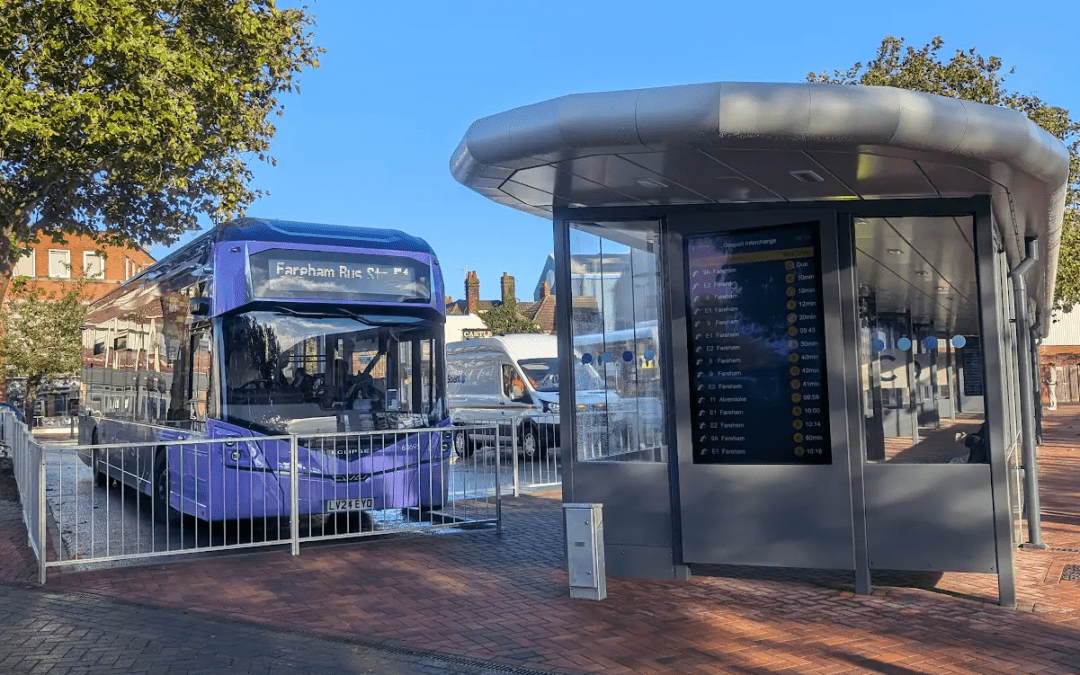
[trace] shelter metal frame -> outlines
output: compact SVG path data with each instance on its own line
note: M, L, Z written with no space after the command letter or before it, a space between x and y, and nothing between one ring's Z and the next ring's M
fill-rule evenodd
M984 408L989 430L991 485L999 604L1012 607L1016 605L1013 549L1015 541L1011 514L1008 461L1014 448L1005 435L1006 408L1010 405L1005 365L1016 356L1005 353L1005 318L997 287L1008 270L995 268L997 232L989 194L966 198L906 199L756 203L683 204L663 206L594 207L555 207L553 215L557 286L571 289L570 250L570 223L657 221L667 253L661 257L664 301L659 338L667 354L673 353L673 345L686 342L685 328L677 321L681 306L674 294L685 291L671 261L679 255L676 242L683 234L711 230L700 219L719 215L741 217L739 227L757 227L815 219L823 225L822 249L823 271L836 272L824 297L827 331L844 336L843 344L833 346L827 355L830 374L828 384L835 447L839 439L849 444L848 465L851 486L853 563L856 592L867 593L871 590L863 469L866 464L866 441L858 376L859 359L850 342L857 333L858 301L855 261L854 218L923 217L972 217L974 225L979 297L979 321L983 343ZM687 421L670 414L665 417L665 433L670 449L666 466L670 498L672 566L664 576L686 578L689 570L682 558L683 543L678 446L688 440ZM582 501L575 479L579 469L574 441L577 437L572 388L565 387L561 395L563 489L565 502ZM573 382L573 337L569 329L559 330L560 381ZM664 373L665 408L673 412L686 402L679 400L676 372L670 367ZM558 326L572 326L572 303L563 300L556 308ZM686 363L678 366L685 377Z

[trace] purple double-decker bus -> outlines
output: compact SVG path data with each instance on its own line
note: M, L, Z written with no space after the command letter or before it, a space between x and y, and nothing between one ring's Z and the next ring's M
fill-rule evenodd
M116 479L151 497L156 512L176 522L182 514L209 521L290 516L294 480L299 514L313 515L397 508L440 508L446 500L451 440L444 377L444 290L438 260L427 242L399 231L247 218L218 226L139 274L90 306L83 341L83 415L80 419L80 453L101 484Z

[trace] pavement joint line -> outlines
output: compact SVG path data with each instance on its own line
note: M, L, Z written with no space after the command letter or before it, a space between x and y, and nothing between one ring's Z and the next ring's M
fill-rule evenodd
M75 599L94 604L128 606L176 613L180 615L203 617L213 617L216 622L236 625L256 630L336 643L418 659L427 659L470 668L509 675L550 675L557 671L535 669L517 665L504 664L493 660L461 656L402 645L392 638L378 639L325 634L315 631L281 627L257 622L233 616L176 607L164 606L147 601L143 602L77 591L48 591L36 585L0 583L5 586L31 591L56 600Z

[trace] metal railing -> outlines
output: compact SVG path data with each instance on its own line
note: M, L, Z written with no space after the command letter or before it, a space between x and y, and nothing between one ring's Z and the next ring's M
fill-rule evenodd
M496 418L485 418L473 426L455 426L454 448L459 460L471 460L476 457L488 457L498 449L502 462L506 464L506 471L500 472L504 486L515 498L523 492L554 488L560 486L562 478L560 452L559 415L532 416L529 420L500 420Z
M14 475L19 491L23 520L28 532L28 544L34 552L38 562L39 583L45 583L45 545L47 534L44 503L45 485L45 473L43 469L44 450L42 446L35 441L24 423L18 421L14 413L7 411L0 411L0 444L12 457Z
M39 582L45 583L47 568L70 566L82 567L144 560L148 562L168 556L263 547L286 547L297 556L303 543L493 523L501 531L502 445L496 441L494 452L456 458L451 442L458 428L478 436L494 433L483 425L465 427L217 439L194 438L152 442L79 446L38 443L12 413L0 413L3 441L12 452L26 525L39 563Z

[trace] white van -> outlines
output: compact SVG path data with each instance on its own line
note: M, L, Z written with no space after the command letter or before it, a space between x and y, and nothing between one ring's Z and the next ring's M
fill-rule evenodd
M507 443L515 429L519 447L527 458L542 457L559 443L559 374L557 336L542 334L513 334L446 344L447 394L454 425L497 424L502 442ZM602 409L613 395L604 391L603 383L593 370L579 364L577 404ZM455 434L455 447L460 457L471 454L476 444L487 440L464 432Z

